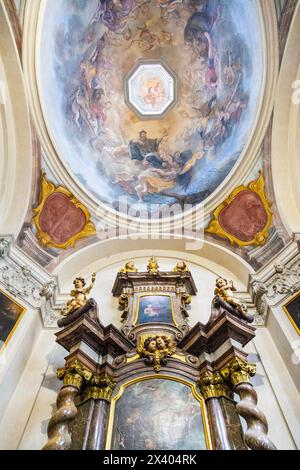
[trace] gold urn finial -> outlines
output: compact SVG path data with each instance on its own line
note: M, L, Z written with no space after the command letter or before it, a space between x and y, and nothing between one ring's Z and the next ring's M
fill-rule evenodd
M152 256L149 260L147 267L147 270L150 275L157 275L159 272L159 266L156 257Z

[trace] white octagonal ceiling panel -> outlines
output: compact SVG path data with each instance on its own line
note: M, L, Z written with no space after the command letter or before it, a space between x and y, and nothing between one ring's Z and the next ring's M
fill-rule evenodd
M167 69L166 65L160 62L153 62L149 63L141 63L130 73L125 82L125 98L128 104L138 115L141 119L162 118L171 107L175 104L177 81L174 73Z

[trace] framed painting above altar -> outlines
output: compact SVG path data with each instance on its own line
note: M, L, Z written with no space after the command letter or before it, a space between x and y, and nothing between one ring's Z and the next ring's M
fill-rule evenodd
M8 343L18 325L26 310L24 307L19 304L12 298L8 295L2 291L0 291L0 355Z
M204 450L210 447L207 422L203 402L194 389L193 385L179 379L171 379L163 376L156 378L150 378L136 379L122 386L119 392L113 400L109 422L107 449L116 450Z
M176 323L175 321L173 309L172 299L170 294L143 294L138 297L136 313L136 317L135 324L158 323Z

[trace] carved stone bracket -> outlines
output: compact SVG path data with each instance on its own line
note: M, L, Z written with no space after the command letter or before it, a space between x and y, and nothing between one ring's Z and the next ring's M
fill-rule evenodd
M254 275L250 275L249 286L249 290L259 316L265 321L268 313L269 307L281 305L288 298L300 290L300 257L299 234L295 234L294 239L288 244L277 254L277 263L271 262L264 266Z
M265 416L257 407L257 395L250 382L250 377L254 376L256 372L256 366L238 358L234 358L225 366L220 371L221 376L231 384L233 388L233 391L239 395L241 401L237 405L237 410L241 417L245 419L248 427L245 433L245 441L249 448L253 450L276 450L276 448L272 442L267 436L268 430L268 424Z

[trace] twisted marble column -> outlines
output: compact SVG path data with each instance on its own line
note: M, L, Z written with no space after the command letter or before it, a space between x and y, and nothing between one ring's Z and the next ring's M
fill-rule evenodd
M265 416L257 407L257 394L253 387L250 383L240 383L235 388L235 392L239 395L241 400L237 405L237 409L240 415L246 420L248 428L245 434L245 441L249 448L255 450L276 450L275 446L267 436L268 430L268 424Z
M48 424L48 442L43 448L43 450L68 450L71 445L71 436L69 432L69 425L73 420L77 413L77 408L75 404L75 399L81 388L84 381L88 382L92 378L92 373L77 360L58 370L57 377L64 380L64 384L57 397L57 409Z
M238 394L241 400L237 405L237 410L241 417L245 418L247 425L247 429L244 435L245 441L248 447L252 450L276 450L276 448L267 435L268 431L268 424L265 416L257 407L257 395L250 381L250 377L254 376L256 372L256 365L248 363L238 358L233 358L220 372L223 378L230 381L234 392Z

